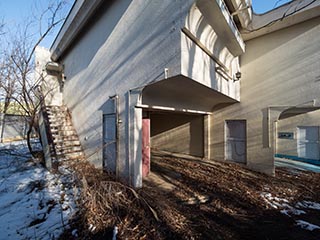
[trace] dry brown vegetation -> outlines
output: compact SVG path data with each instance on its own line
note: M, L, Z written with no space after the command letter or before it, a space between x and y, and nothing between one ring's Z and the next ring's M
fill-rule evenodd
M308 231L297 226L295 220L300 219L320 225L320 212L316 210L304 209L307 213L299 216L287 216L271 206L260 194L269 193L275 197L288 200L289 206L294 206L297 202L305 200L320 202L320 174L282 169L277 169L275 178L249 170L240 165L217 162L209 162L186 158L181 158L160 154L153 154L151 176L144 180L144 188L136 190L114 180L113 175L99 171L86 163L73 164L82 185L82 196L79 202L81 209L73 227L79 230L79 239L111 239L114 226L118 227L118 239L320 239L320 230ZM66 232L63 238L72 239L71 233Z

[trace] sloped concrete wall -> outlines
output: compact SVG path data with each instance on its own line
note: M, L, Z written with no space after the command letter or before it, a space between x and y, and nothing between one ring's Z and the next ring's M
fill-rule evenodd
M86 154L90 161L96 165L102 167L102 115L109 113L108 105L109 97L117 94L119 98L119 104L120 115L119 134L120 138L119 169L123 177L127 176L130 168L128 159L129 153L127 148L129 141L128 124L129 108L135 105L130 98L130 89L141 88L147 84L164 78L164 68L170 68L170 75L176 75L180 73L180 29L182 12L179 10L185 1L142 1L118 0L112 2L106 1L96 14L94 19L69 52L62 60L65 65L66 85L65 83L64 98L65 102L72 112L73 120Z

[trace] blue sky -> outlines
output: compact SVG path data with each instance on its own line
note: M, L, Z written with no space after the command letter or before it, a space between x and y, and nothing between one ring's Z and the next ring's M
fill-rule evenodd
M34 15L38 15L42 12L41 9L45 9L48 4L53 1L58 1L56 0L0 0L0 19L3 19L6 24L7 29L15 29L20 23L20 25L27 21L26 19L30 18ZM279 0L252 0L254 11L257 13L263 13L272 9ZM49 48L55 37L59 29L58 27L50 36L41 43L42 46ZM68 12L74 1L75 0L65 0L68 2L66 6L60 14L66 16ZM289 0L280 0L278 6L284 3L289 2ZM37 32L38 26L34 25L32 29L35 32Z
M58 1L56 0L0 0L0 18L5 24L5 32L11 32L11 30L14 35L15 31L14 31L19 25L23 25L28 22L35 17L39 17L41 13L45 10L50 3ZM51 45L55 37L59 30L60 26L55 29L56 30L46 37L40 45L49 48ZM64 7L60 12L59 18L66 16L72 6L74 0L63 0L67 2ZM31 31L29 32L35 33L39 32L39 22L35 21L31 26ZM34 38L38 38L37 34ZM46 24L43 24L44 29Z
M290 0L252 0L252 3L254 12L259 14L263 13L272 9L276 6L277 7L285 3L290 2Z

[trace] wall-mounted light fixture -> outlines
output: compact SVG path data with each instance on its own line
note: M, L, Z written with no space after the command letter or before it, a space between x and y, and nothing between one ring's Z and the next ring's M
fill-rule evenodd
M45 67L46 70L49 71L53 72L62 73L63 69L63 65L55 62L48 62Z
M237 71L234 76L233 81L236 82L234 81L239 81L240 80L242 75L240 71Z
M169 69L168 68L164 68L164 78L167 79L169 74Z
M65 65L54 62L47 62L45 66L45 70L49 75L56 76L62 91L66 78L66 76L64 74L64 66Z

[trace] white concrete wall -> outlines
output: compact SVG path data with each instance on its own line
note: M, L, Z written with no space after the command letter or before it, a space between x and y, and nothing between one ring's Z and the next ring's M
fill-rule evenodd
M47 106L54 105L60 106L62 103L62 94L60 86L61 80L61 74L57 75L52 75L46 71L46 64L51 61L50 60L50 52L48 49L38 46L35 51L35 59L36 63L35 72L35 80L39 83L41 87L42 93L45 97L45 103ZM44 80L46 81L42 81L42 79Z
M102 167L102 128L102 115L110 113L109 104L109 97L117 94L119 98L120 122L119 129L119 141L120 147L118 168L122 177L140 179L139 172L140 167L137 162L141 156L141 109L133 108L141 101L140 92L144 86L164 79L164 68L168 69L168 78L180 75L184 75L206 86L235 99L239 100L239 83L222 79L215 73L215 64L204 52L189 41L181 31L182 27L189 27L199 39L221 59L231 70L231 75L238 70L238 58L234 58L215 35L213 29L204 23L204 28L197 28L196 23L201 17L197 11L191 8L195 0L119 0L110 2L106 1L76 41L60 61L64 64L66 80L64 90L64 100L72 113L73 121L88 159L98 167Z
M127 120L133 117L129 110L137 104L130 90L164 78L164 68L170 68L170 75L177 75L180 71L180 25L182 13L179 9L185 1L150 1L138 0L134 1L124 0L118 0L111 3L107 2L101 7L101 12L96 14L95 21L91 23L87 30L69 52L62 60L65 66L66 81L64 95L65 102L72 112L73 120L86 154L90 161L101 168L102 160L102 113L108 113L108 101L110 96L118 93L120 104L120 118L122 122L119 129L120 141L120 164L119 169L123 177L127 177L131 166L129 162L130 149L127 148L131 137L130 134L135 134Z
M241 102L220 110L216 110L212 116L211 129L211 158L224 160L224 121L234 119L247 119L247 165L252 168L269 173L273 173L274 169L273 155L274 151L273 136L273 121L277 119L278 111L269 110L269 124L270 142L266 145L266 138L268 131L263 131L263 125L268 119L262 117L269 107L285 105L296 106L313 100L319 98L320 88L319 78L320 74L320 69L319 65L320 59L320 19L317 18L246 42L246 52L241 58L241 71L243 76L241 80Z
M182 54L181 61L181 73L186 76L199 82L204 85L235 99L240 100L240 91L239 83L231 80L227 80L217 73L215 68L219 66L210 57L207 53L206 53L189 38L186 34L182 33L181 38L181 50ZM225 40L219 37L198 8L196 4L191 4L189 12L185 19L184 26L217 58L229 69L229 75L232 77L239 70L239 58L233 56L225 45Z
M290 132L294 134L294 138L292 139L283 139L277 138L277 142L276 153L286 155L298 157L297 142L297 127L300 126L320 126L320 111L318 110L306 114L298 115L294 117L289 118L278 121L277 130L279 132Z

